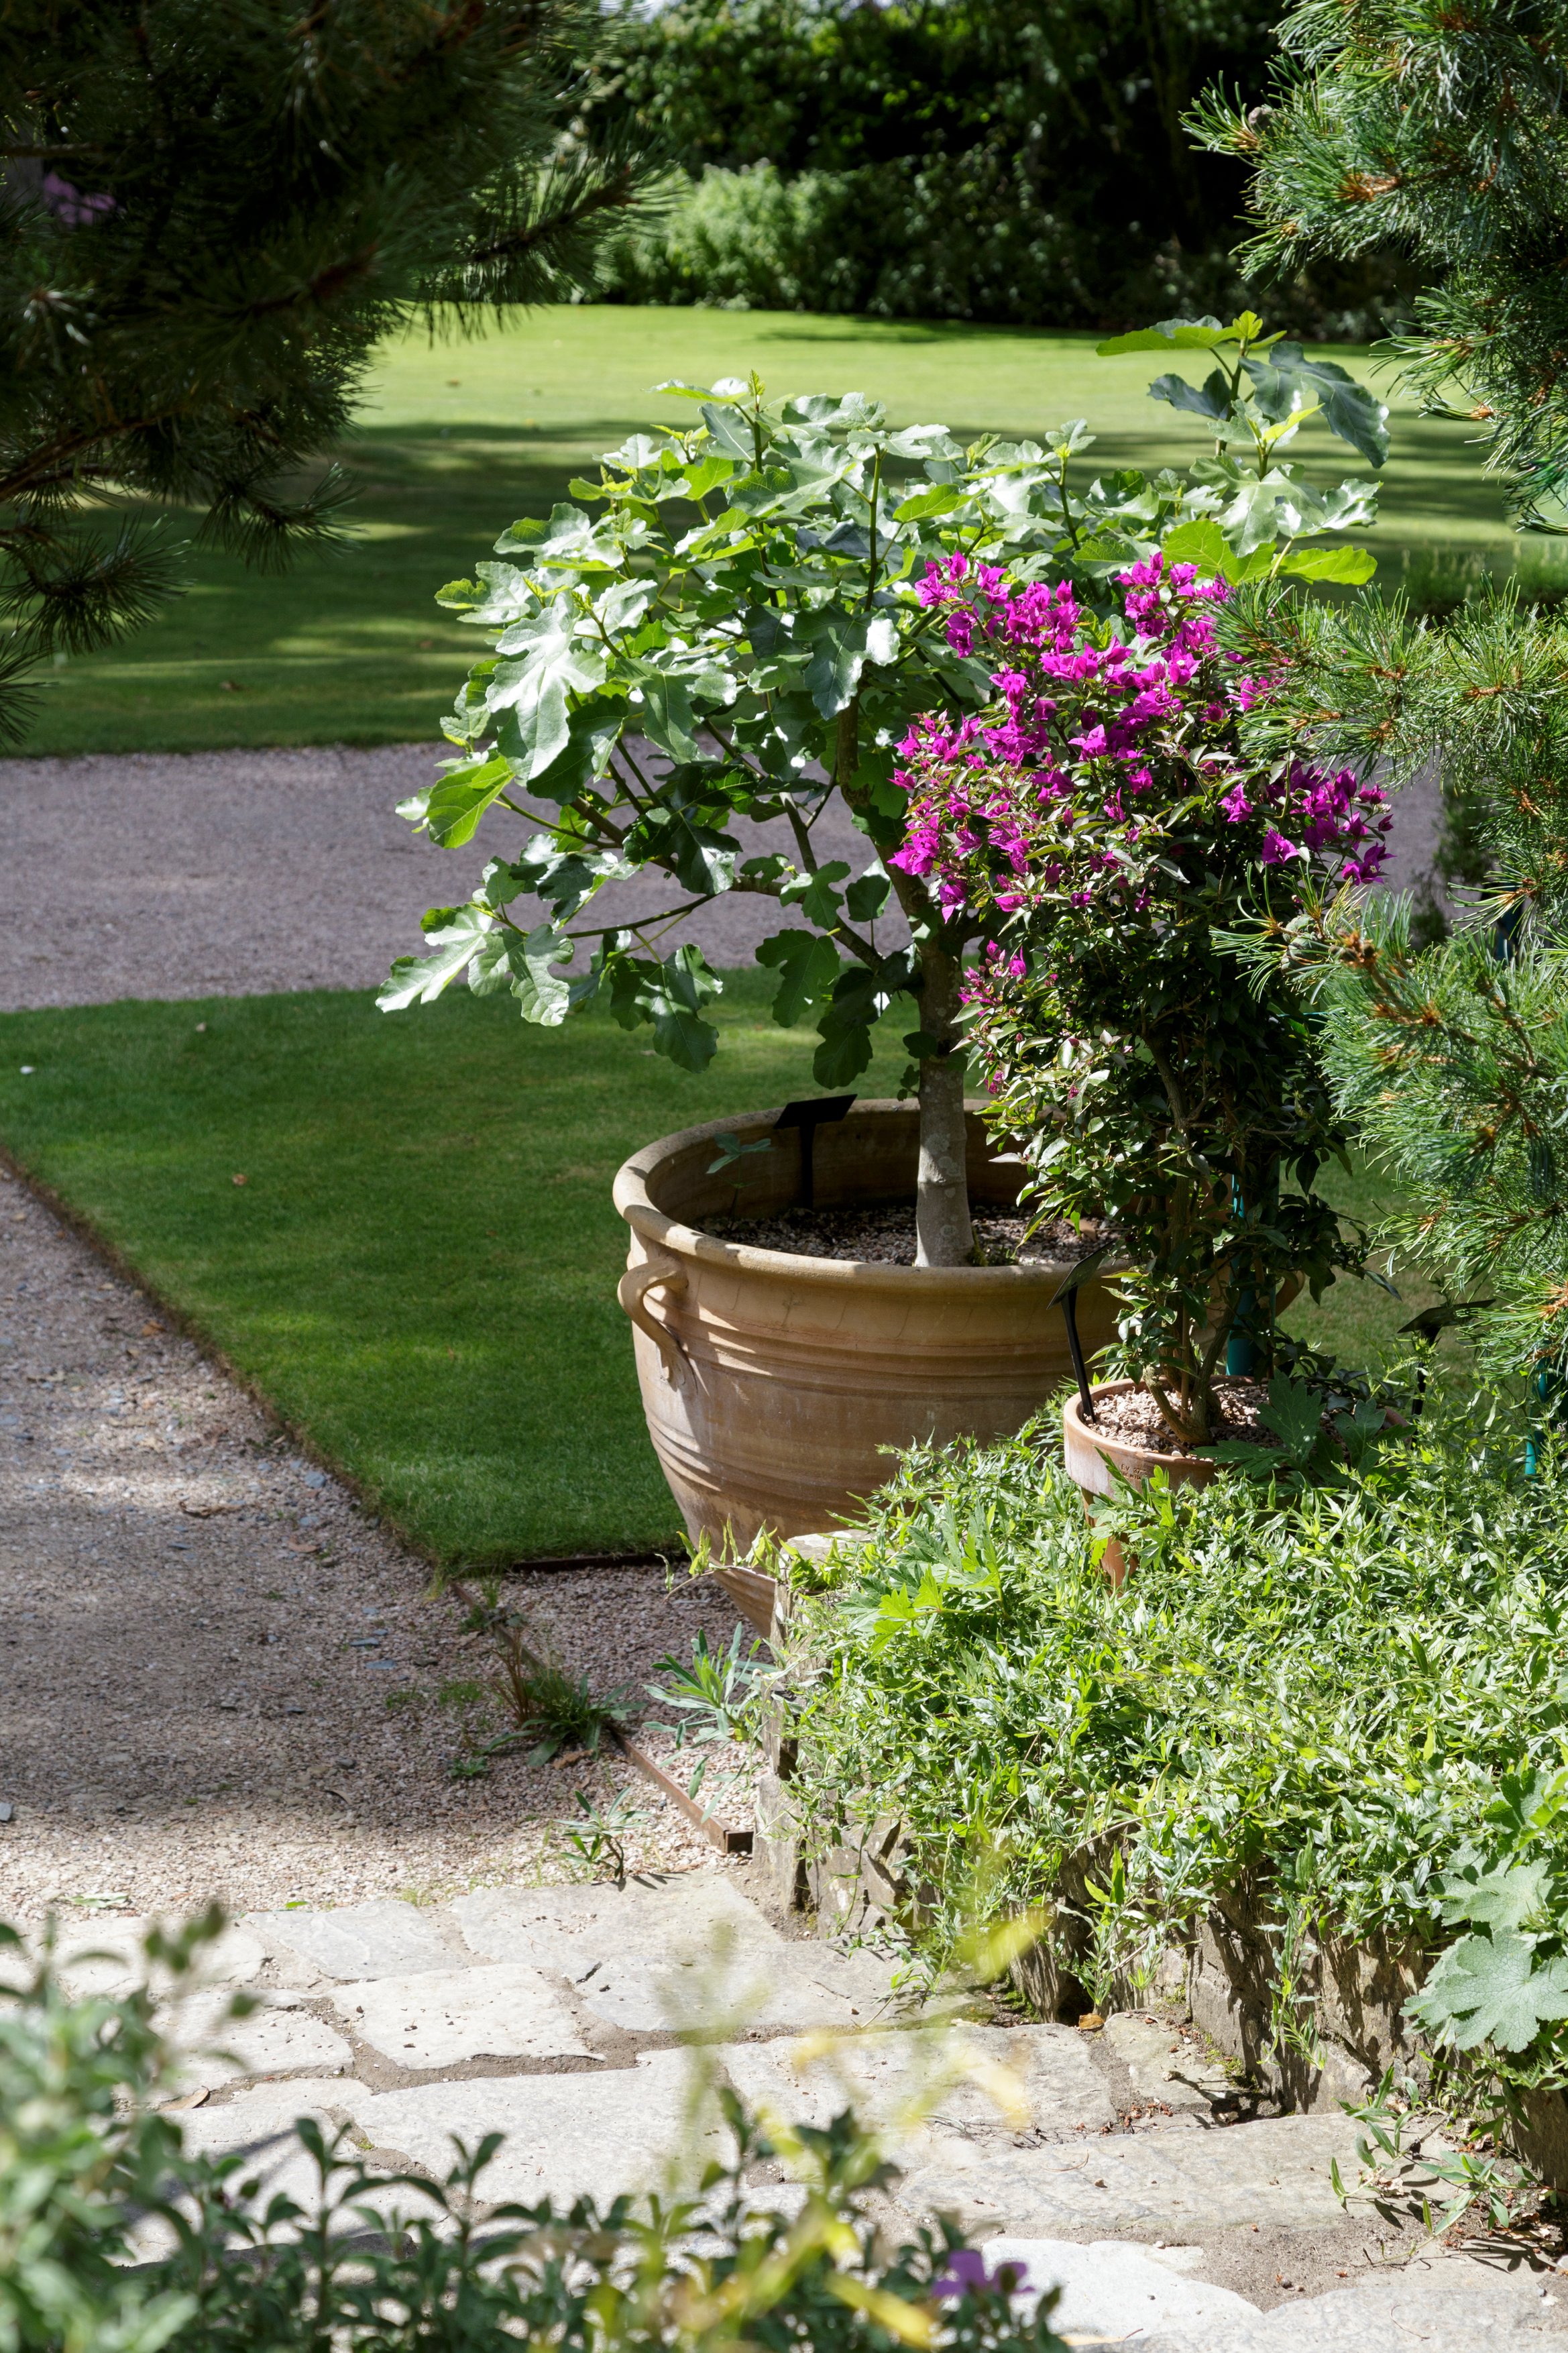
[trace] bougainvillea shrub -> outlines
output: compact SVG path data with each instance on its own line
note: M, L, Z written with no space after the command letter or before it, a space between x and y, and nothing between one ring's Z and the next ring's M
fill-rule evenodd
M987 945L968 983L973 1043L1001 1128L1029 1162L1028 1195L1046 1214L1110 1216L1131 1260L1114 1368L1143 1382L1179 1440L1205 1444L1215 1431L1215 1378L1238 1325L1267 1369L1275 1296L1287 1275L1305 1276L1314 1291L1360 1261L1360 1246L1313 1187L1320 1166L1343 1150L1307 1010L1286 987L1244 975L1226 942L1296 912L1304 888L1375 880L1389 823L1384 796L1354 776L1249 757L1237 723L1269 689L1220 648L1214 617L1226 587L1158 555L1119 575L1109 616L1086 608L1067 583L1011 586L1003 572L953 558L928 572L922 595L942 610L952 649L990 664L997 702L956 723L922 717L904 741L900 781L910 795L906 838L891 861L928 881L945 913L978 918Z

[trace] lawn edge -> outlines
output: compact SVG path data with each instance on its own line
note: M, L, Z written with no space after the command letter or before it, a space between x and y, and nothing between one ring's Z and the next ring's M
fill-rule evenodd
M439 1586L466 1567L472 1573L506 1575L616 1567L668 1566L682 1549L683 1538L674 1534L652 1545L615 1552L542 1556L501 1561L444 1557L379 1501L372 1502L358 1477L327 1452L220 1345L198 1318L174 1303L97 1228L89 1216L27 1164L10 1145L0 1139L0 1166L121 1278L135 1286L226 1379L246 1395L268 1422L309 1460L351 1493L361 1508L432 1569Z

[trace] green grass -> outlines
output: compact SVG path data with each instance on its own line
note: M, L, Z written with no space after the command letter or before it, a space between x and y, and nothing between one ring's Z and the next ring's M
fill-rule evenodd
M366 995L331 992L167 1004L135 1003L0 1015L0 1135L21 1166L45 1181L303 1436L433 1557L475 1563L647 1546L672 1538L680 1523L644 1430L628 1327L614 1296L627 1234L609 1198L614 1170L631 1152L664 1132L810 1090L809 1053L766 1018L760 974L733 979L718 1010L723 1050L705 1076L681 1074L593 1009L574 1017L570 1033L526 1028L507 1003L455 993L411 1018L380 1016Z
M562 1032L525 1028L504 1002L455 993L410 1018L384 1018L357 992L175 1003L133 1003L0 1015L0 1136L22 1166L47 1184L295 1428L433 1557L474 1563L654 1545L673 1536L679 1521L645 1433L627 1326L614 1297L626 1235L610 1203L611 1178L623 1158L660 1133L811 1091L807 1041L774 1028L764 1010L766 975L731 975L718 1009L723 1050L700 1079L679 1072L592 1009ZM1394 1348L1393 1331L1429 1293L1395 1304L1371 1286L1341 1283L1319 1309L1299 1304L1289 1322L1357 1363ZM1376 1194L1363 1178L1344 1207L1375 1216Z
M353 548L272 577L209 553L190 557L187 595L148 629L110 653L61 661L46 681L29 753L203 749L230 746L432 738L477 641L431 601L444 581L466 572L516 515L549 512L575 470L635 429L691 415L687 405L650 388L668 376L708 381L756 367L775 392L860 388L885 399L898 420L939 417L964 429L1024 432L1082 414L1100 434L1095 465L1182 462L1205 448L1198 424L1146 399L1145 385L1160 366L1144 356L1098 361L1089 335L833 319L799 314L578 306L542 311L475 340L434 344L416 334L387 347L374 371L358 423L341 454L363 483ZM1464 427L1414 417L1397 415L1395 455L1385 473L1386 526L1373 536L1388 583L1457 587L1523 561L1532 581L1568 580L1558 549L1513 538ZM1341 473L1364 470L1352 454L1311 425L1300 436L1300 453ZM1346 363L1365 373L1365 354L1342 350Z

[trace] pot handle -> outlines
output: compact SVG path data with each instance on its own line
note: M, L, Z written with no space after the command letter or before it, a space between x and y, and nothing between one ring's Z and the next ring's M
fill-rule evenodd
M666 1377L675 1388L682 1386L684 1367L690 1362L679 1338L668 1324L652 1317L644 1303L649 1292L662 1288L674 1294L687 1290L687 1277L677 1265L664 1265L653 1261L627 1269L617 1283L617 1301L635 1326L651 1339L659 1351Z

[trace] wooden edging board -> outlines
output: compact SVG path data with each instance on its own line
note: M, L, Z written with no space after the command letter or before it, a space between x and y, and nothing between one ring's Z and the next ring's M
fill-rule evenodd
M620 1745L630 1761L666 1795L721 1854L750 1855L753 1849L753 1831L731 1826L707 1810L624 1733L618 1736Z

